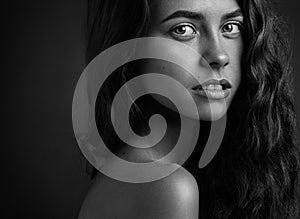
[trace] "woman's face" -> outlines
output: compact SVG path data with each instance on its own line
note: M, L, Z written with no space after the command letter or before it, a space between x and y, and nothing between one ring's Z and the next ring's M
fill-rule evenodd
M179 66L160 60L148 60L143 65L143 70L151 71L153 67L161 69L159 73L173 77L186 87L196 103L199 113L200 120L215 120L221 118L226 112L238 88L241 78L241 62L243 47L243 43L241 33L243 22L243 17L240 8L235 0L151 0L151 21L149 37L161 37L174 40L185 44L197 51L200 55L199 60L192 59L189 63L191 69L195 69L193 75L185 73ZM180 54L180 48L170 48L168 52L179 59L190 54ZM220 84L208 83L205 86L199 87L195 77L198 81L205 82L211 79L219 80L224 79ZM167 107L172 108L164 99L154 96L155 99ZM144 87L151 86L146 80L142 82ZM194 115L191 115L187 113L187 117L198 118ZM183 102L185 97L181 97L178 92L178 99L182 98Z

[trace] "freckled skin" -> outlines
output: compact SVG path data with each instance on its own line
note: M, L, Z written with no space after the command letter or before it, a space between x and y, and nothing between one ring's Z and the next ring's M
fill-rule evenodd
M179 41L191 47L195 50L202 56L202 60L197 60L190 63L191 68L199 73L193 76L197 78L201 81L205 81L212 78L219 79L226 78L232 85L230 95L226 99L224 105L224 101L216 100L209 101L204 98L195 98L200 114L200 119L205 120L211 120L211 111L214 112L213 118L221 118L226 112L239 86L241 78L241 62L243 47L242 38L240 34L235 36L222 33L222 25L232 21L237 22L242 22L242 17L237 17L226 20L221 20L222 15L240 8L234 0L203 0L199 1L189 0L168 0L166 1L154 1L152 8L153 19L151 25L149 36L156 37L162 37ZM154 66L163 66L164 70L159 74L165 74L173 77L182 83L188 89L195 85L195 81L192 76L182 71L182 69L160 60L150 61L144 66L145 71ZM181 24L192 24L198 33L189 39L182 40L180 37L175 37L170 33L170 29ZM184 18L177 18L161 23L164 18L178 10L184 10L196 12L200 12L204 15L205 20L200 21ZM174 48L170 48L171 53L179 59L183 56L187 56L190 54L181 54L180 49ZM156 98L160 102L164 104L163 100ZM147 81L144 81L144 86L147 87ZM193 114L188 116L194 118Z
M235 23L242 22L242 17L233 17L225 20L221 20L222 16L240 8L234 0L151 0L151 12L152 18L149 36L163 37L180 41L193 48L201 54L202 59L195 62L190 63L191 67L195 69L199 69L199 74L193 76L202 80L214 78L225 78L231 82L232 86L231 93L226 99L226 105L221 101L215 100L210 103L204 98L195 97L201 120L211 120L211 109L214 114L214 118L220 118L225 114L238 88L241 78L241 62L243 46L242 37L238 34L232 35L231 32L224 34L223 30L236 30ZM113 219L120 218L125 219L140 218L171 219L169 218L180 219L185 218L194 219L198 218L199 193L197 183L192 175L183 168L180 168L174 173L163 179L154 182L141 184L131 184L117 181L109 178L99 173L93 182L85 199L79 214L79 219L88 218L98 218ZM156 66L156 69L162 69L160 73L172 76L188 88L195 85L195 79L189 75L182 72L182 69L159 60L155 60L144 63L143 68L146 71ZM176 18L163 23L160 21L179 10L185 10L195 12L201 12L204 16L206 20L198 21L185 18ZM189 27L181 29L177 32L170 32L174 26L184 24L192 25L195 30L196 34L193 33ZM143 160L145 156L138 153L135 153L127 156L136 156ZM181 34L188 29L189 37L185 39ZM201 70L207 68L212 74L203 74ZM170 108L163 100L156 98L157 101ZM234 26L223 26L229 22L234 22ZM147 81L143 81L141 85L148 87ZM176 51L176 48L170 48L170 51ZM175 53L180 57L185 54ZM186 115L192 117L194 115ZM178 97L180 99L180 93Z

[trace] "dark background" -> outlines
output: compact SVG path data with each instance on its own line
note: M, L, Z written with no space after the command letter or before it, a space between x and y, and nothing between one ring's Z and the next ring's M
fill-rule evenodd
M4 107L4 126L6 130L2 147L5 149L3 155L2 176L4 184L5 209L11 218L15 217L30 218L76 218L90 181L85 172L73 134L71 113L73 93L78 79L84 68L84 28L85 0L54 0L50 1L40 0L9 2L1 32L8 33L7 38L2 43L6 52L4 62L3 74L5 91L3 92L6 103ZM300 64L298 60L300 56L300 45L298 41L300 34L300 13L298 12L297 1L282 1L281 12L284 18L288 20L293 29L293 61L295 81L295 98L299 110L300 103L299 88L300 80Z

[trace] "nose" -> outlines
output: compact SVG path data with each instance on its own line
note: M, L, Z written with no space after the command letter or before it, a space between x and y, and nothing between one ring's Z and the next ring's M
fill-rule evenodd
M213 37L209 37L209 39L205 40L201 47L202 52L202 57L201 59L202 65L208 65L214 70L219 70L225 67L229 64L230 60L229 56L224 47L221 40L217 37L219 36L215 36Z

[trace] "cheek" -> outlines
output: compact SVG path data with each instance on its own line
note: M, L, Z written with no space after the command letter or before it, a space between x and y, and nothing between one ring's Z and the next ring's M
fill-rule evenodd
M192 76L193 75L178 65L176 64L161 60L150 59L142 62L139 68L139 72L148 74L155 73L170 77L169 83L164 83L159 80L155 80L155 84L153 81L149 81L146 77L141 77L140 84L147 93L153 93L149 91L156 87L164 87L166 91L164 96L165 98L160 97L162 96L152 95L152 97L158 102L172 110L176 111L178 110L173 107L178 105L187 106L191 105L190 99L192 98L189 91L192 83L195 84L196 79ZM171 81L175 79L181 86L177 86ZM189 107L183 107L193 111L193 106ZM170 102L166 101L167 97L173 104L171 106ZM183 112L186 114L193 114L191 113Z
M195 100L195 102L199 112L200 119L207 120L214 120L218 119L224 115L229 107L239 87L241 79L241 65L243 46L242 42L232 41L227 41L226 49L230 58L230 63L222 72L224 77L230 80L233 86L231 94L227 99L225 103L215 101L209 104L207 100ZM199 64L199 60L192 57L186 58L190 54L184 54L185 57L182 57L182 52L172 46L170 53L180 59L186 59L188 68L190 68L192 72L197 72L198 75L193 75L178 65L166 61L154 59L148 59L140 62L139 69L139 73L156 73L171 77L181 84L188 90L197 83L197 80L205 79L211 77L211 72L204 69ZM154 83L149 81L146 79L141 79L140 86L146 91L153 90L153 87L160 86L165 86L168 92L163 96L168 98L168 97L173 95L175 101L171 101L176 105L176 102L185 105L184 109L182 113L187 116L193 118L197 118L198 113L191 109L189 101L187 101L189 95L188 92L179 92L171 83L163 84L158 80ZM170 105L168 101L164 98L154 95L154 99L163 105L173 110L174 105Z
M236 91L241 82L242 66L243 45L243 44L242 40L239 40L238 42L230 44L227 46L227 50L229 54L230 60L230 64L228 69L226 70L225 71L225 76L228 76L233 84L234 86L234 90Z
M171 77L179 82L184 86L188 88L191 83L195 80L192 75L192 74L187 71L178 65L176 64L161 60L153 59L148 59L150 60L143 61L140 66L139 69L140 73L156 73ZM142 84L146 85L146 87L148 83L146 80L142 80ZM172 86L167 84L166 86ZM172 89L172 87L169 88Z

